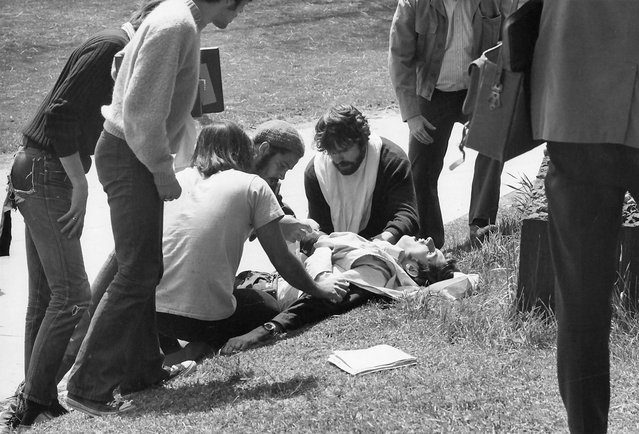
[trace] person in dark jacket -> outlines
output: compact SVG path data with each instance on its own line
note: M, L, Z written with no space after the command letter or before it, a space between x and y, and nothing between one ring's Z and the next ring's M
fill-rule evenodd
M618 240L621 228L624 196L628 190L635 198L639 196L639 46L636 42L639 38L639 2L630 0L596 1L561 0L544 2L531 73L531 115L534 138L546 141L550 160L545 186L548 202L550 255L555 273L555 308L557 320L557 374L560 392L567 414L570 433L607 433L611 391L609 338L613 313L611 300L619 262ZM629 270L634 274L638 273L637 262L632 261Z
M308 217L318 223L320 231L325 233L342 232L353 232L367 239L380 239L393 244L404 235L417 235L418 221L415 194L409 161L404 151L394 143L371 132L367 120L358 109L350 105L332 107L320 118L315 127L315 145L319 153L309 162L304 175L304 183L309 209Z

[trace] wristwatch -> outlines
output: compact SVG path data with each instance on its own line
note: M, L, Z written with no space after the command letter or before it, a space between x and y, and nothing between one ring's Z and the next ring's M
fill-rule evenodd
M270 321L265 323L261 326L272 336L275 337L279 336L282 332L281 331L281 326L273 322Z

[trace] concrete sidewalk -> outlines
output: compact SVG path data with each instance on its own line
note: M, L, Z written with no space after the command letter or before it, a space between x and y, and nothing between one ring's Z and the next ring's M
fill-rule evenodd
M0 349L0 364L2 371L0 378L0 400L12 394L16 386L23 378L23 351L24 319L26 310L28 278L26 264L24 238L24 225L21 215L17 212L12 214L13 228L13 238L10 257L0 257ZM114 248L110 225L108 204L93 168L89 173L89 197L82 243L88 277L93 280L107 255ZM460 156L456 144L460 136L460 130L456 129L453 134L439 183L439 194L444 222L449 222L467 214L469 204L475 152L467 149L465 163L453 171L448 171L448 166ZM298 125L307 147L307 154L287 176L282 187L283 199L292 207L298 216L307 216L307 208L303 185L303 172L314 152L311 147L313 132L313 124ZM536 175L543 157L543 145L506 163L502 178L501 196L513 191L506 184L516 184L516 180L524 176L533 179ZM373 131L394 141L407 151L408 129L397 113L382 117L370 116L369 120ZM245 244L245 251L238 271L248 269L269 271L273 269L258 242ZM0 179L6 179L6 173L2 173Z

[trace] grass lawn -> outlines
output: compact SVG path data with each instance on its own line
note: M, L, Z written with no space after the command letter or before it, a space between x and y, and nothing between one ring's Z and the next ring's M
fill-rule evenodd
M90 419L76 412L43 426L45 432L109 433L128 432L226 432L231 433L296 432L399 432L456 433L501 432L567 432L564 412L556 385L555 366L555 324L553 320L514 311L519 242L519 215L514 208L504 209L500 224L502 235L496 236L479 249L469 250L460 244L454 251L462 271L480 273L482 280L477 293L457 303L434 297L401 301L393 304L373 303L292 334L268 346L230 356L212 356L203 362L196 373L161 389L149 390L133 396L139 408L125 415L100 419ZM636 320L617 315L612 336L612 399L610 417L610 433L639 433L638 375L639 365L638 331ZM390 344L417 357L418 362L415 366L354 377L329 364L326 359L333 350L363 348L382 343ZM451 237L461 240L466 236L466 222L458 221L446 226Z
M447 237L462 271L479 273L482 278L479 292L457 304L433 297L390 304L373 303L344 315L330 319L269 346L228 357L211 357L203 362L195 374L163 388L146 391L133 396L139 409L119 417L89 419L76 412L41 426L35 432L117 433L122 432L226 432L230 433L287 432L425 432L432 433L521 432L566 432L565 417L555 380L555 323L514 311L519 251L519 215L514 207L500 211L502 233L478 249L469 251L462 245L468 233L465 220L447 225ZM335 0L300 1L254 0L226 31L206 29L201 45L221 47L226 111L221 115L250 127L274 117L297 123L313 122L331 103L351 102L366 112L397 109L386 66L387 35L396 0L341 1ZM69 52L89 34L101 28L119 25L130 13L133 2L122 0L0 0L0 152L9 153L20 143L20 127L25 124L57 76ZM623 433L639 432L639 352L636 320L617 315L612 334L612 398L609 432ZM362 348L382 343L393 345L417 357L418 365L354 378L326 363L332 350Z
M338 1L332 0L287 2L283 0L255 0L246 7L244 12L225 31L208 26L202 34L202 46L220 46L225 103L225 112L216 116L237 121L249 128L271 118L280 118L294 123L314 121L333 103L348 102L367 112L396 108L395 97L387 72L387 41L390 24L396 4L395 0ZM68 0L0 0L0 90L0 152L13 151L21 142L20 129L30 119L44 95L50 90L70 52L89 35L103 28L118 27L130 14L136 2L121 0L84 0L80 2Z

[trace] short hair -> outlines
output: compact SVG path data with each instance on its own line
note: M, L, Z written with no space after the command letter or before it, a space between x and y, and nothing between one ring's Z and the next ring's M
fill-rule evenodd
M216 121L204 127L199 135L191 163L191 167L195 167L203 176L207 178L216 173L230 169L234 169L246 172L250 171L253 163L254 148L252 141L239 125L231 121Z
M265 168L268 164L271 159L276 155L281 154L294 153L289 149L282 148L280 147L269 145L268 151L262 155L256 158L254 162L254 171L258 172ZM254 146L259 146L260 143L256 141Z
M459 271L457 267L457 262L449 252L445 257L446 261L445 265L441 267L437 267L430 265L427 267L419 266L417 274L418 275L412 279L420 286L426 286L444 280L450 279L454 277L454 272Z
M316 149L321 152L331 153L345 149L349 141L357 144L362 148L368 144L370 134L370 130L368 122L362 113L352 105L341 105L331 107L319 120L315 127L315 132L314 141Z
M140 26L144 20L158 5L165 0L144 0L140 2L137 10L133 12L128 21L133 27L137 31Z

